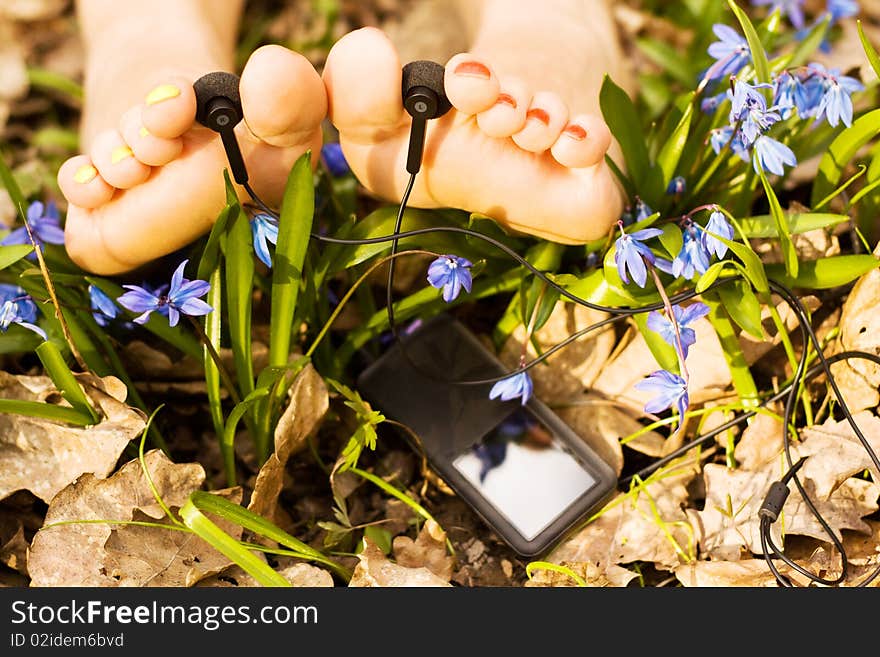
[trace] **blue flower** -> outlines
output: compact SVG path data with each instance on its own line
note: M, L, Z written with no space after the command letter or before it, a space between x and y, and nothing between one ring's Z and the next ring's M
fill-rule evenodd
M659 229L649 228L630 234L624 234L615 241L615 261L621 280L625 283L630 283L627 274L627 270L636 284L643 288L647 280L647 271L645 260L652 264L656 260L650 249L642 241L661 235L663 231Z
M767 131L772 125L781 120L781 116L775 111L775 107L768 109L765 99L758 89L764 85L753 86L745 82L737 81L734 88L730 118L731 123L741 122L740 133L744 144L748 147L752 145L759 135Z
M330 173L335 177L341 177L351 172L350 168L339 143L332 142L322 145L321 155L324 163Z
M644 408L647 413L658 413L675 405L682 419L689 405L687 384L682 377L665 370L658 370L645 379L635 384L635 389L646 392L656 393L656 397L647 403Z
M855 0L828 0L827 5L827 12L831 14L832 22L836 22L842 19L852 17L858 14L860 10L859 3Z
M90 298L90 304L93 317L100 327L106 327L111 320L115 319L118 315L119 310L111 298L95 285L89 285L88 290Z
M799 84L796 88L794 94L794 99L800 118L806 118L816 117L819 106L825 93L825 83L818 70L813 70L809 65L806 71L798 76Z
M38 313L37 307L30 296L20 287L7 284L0 284L0 332L5 333L12 324L16 324L34 332L41 336L43 340L47 339L46 332L35 324Z
M790 74L788 71L784 71L774 78L774 96L773 103L783 120L787 120L792 115L793 111L797 106L796 99L796 94L801 82L799 78Z
M258 259L271 269L272 266L272 260L268 245L270 243L276 246L278 237L278 222L270 215L263 213L259 213L252 218L251 223L251 227L253 239L253 247Z
M667 194L674 195L679 195L683 194L687 190L687 186L685 178L681 176L677 176L670 182L667 188Z
M714 152L718 154L730 143L734 135L734 129L730 126L725 126L725 127L714 129L710 132L710 144Z
M704 245L700 233L701 229L691 221L683 230L683 247L672 263L672 275L677 278L681 276L689 280L693 278L696 272L705 273L709 267L709 254Z
M180 313L191 316L202 316L212 312L214 308L198 298L207 294L211 287L208 282L196 279L191 281L182 276L188 260L184 260L177 268L172 277L170 286L163 286L154 291L132 285L123 286L129 290L117 299L118 303L133 313L143 313L132 321L141 325L147 322L151 313L155 311L168 317L170 327L178 325Z
M728 250L728 246L712 235L717 235L731 241L734 236L734 230L722 212L716 210L711 213L710 217L705 229L702 233L703 244L705 249L710 255L715 254L719 259L723 259Z
M796 157L791 149L785 145L765 135L761 135L755 142L754 147L755 156L754 161L754 167L757 173L762 169L766 172L773 173L777 175L784 175L784 165L797 166L797 161Z
M751 54L746 39L730 27L722 24L714 24L713 31L720 40L711 44L708 49L708 53L717 61L703 74L703 82L714 80L734 75L747 65L751 58Z
M675 322L679 328L683 353L683 359L687 358L689 349L696 341L696 334L693 328L687 328L689 324L706 315L710 312L709 307L703 303L697 302L683 310L679 304L672 307ZM648 328L658 333L665 342L678 349L675 328L675 324L664 315L656 311L651 311L648 316L647 321Z
M430 285L443 290L442 299L448 303L456 299L463 288L466 292L470 293L472 288L472 276L470 270L472 263L467 259L453 255L443 255L432 262L428 268L427 279Z
M852 126L853 111L852 94L863 90L864 86L854 78L842 75L838 69L825 70L822 65L813 63L810 67L824 79L824 92L816 111L817 120L821 120L824 115L830 125L835 128L841 121L848 127Z
M46 244L64 244L64 232L60 225L59 214L55 203L51 201L45 205L41 202L35 201L28 206L27 213L27 221L37 245ZM26 227L22 226L13 230L1 241L0 245L31 244ZM35 253L28 256L31 260L36 258Z
M521 398L521 404L524 406L533 393L533 384L531 379L527 372L520 373L496 382L489 393L489 398L494 400L499 398L503 401L509 401L517 398Z
M805 25L805 19L803 9L803 4L804 0L752 0L752 4L756 6L762 6L771 5L771 12L779 9L782 15L787 15L795 29L803 29Z
M713 115L717 109L728 97L727 91L724 91L715 95L704 98L701 102L701 111L708 115Z

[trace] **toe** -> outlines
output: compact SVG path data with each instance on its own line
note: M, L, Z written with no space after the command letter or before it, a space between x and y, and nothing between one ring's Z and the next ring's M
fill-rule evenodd
M142 118L144 127L153 135L160 138L171 139L179 137L191 127L195 119L196 109L196 100L192 82L182 77L175 77L156 87L146 95Z
M492 106L477 115L477 123L481 130L488 136L498 138L507 138L520 131L524 126L526 119L526 113L531 101L531 92L520 79L506 79L501 82L500 90Z
M104 181L88 156L84 155L79 155L67 160L60 168L57 177L60 189L70 204L83 208L91 209L107 203L112 197L115 191L113 187Z
M243 72L240 87L243 108L247 126L256 137L274 146L288 147L309 142L327 113L326 90L320 77L311 64L306 58L286 48L274 45L260 47L252 54Z
M599 117L592 115L579 115L570 121L552 148L552 154L559 163L569 168L582 168L592 166L602 161L611 143L611 134L606 124Z
M569 113L566 105L557 94L549 92L537 92L534 96L526 114L526 123L522 130L513 136L514 142L521 148L528 151L539 153L546 151L556 142L567 122Z
M380 30L373 28L362 28L345 36L334 45L328 56L323 75L328 95L330 120L339 130L344 139L365 143L381 140L395 133L407 124L402 102L401 85L401 64L394 46Z
M463 53L453 57L446 66L444 83L447 96L452 104L458 111L468 115L473 115L485 111L494 105L498 98L500 87L499 80L487 63L471 54Z
M105 181L111 185L120 189L129 189L145 181L149 176L151 168L134 157L133 151L123 139L120 133L115 130L109 130L98 134L94 139L90 151L91 160Z
M162 166L172 161L181 153L183 146L182 138L170 139L165 139L157 137L149 132L143 125L142 114L143 108L137 105L125 113L120 121L120 132L124 140L129 146L138 160L149 166Z

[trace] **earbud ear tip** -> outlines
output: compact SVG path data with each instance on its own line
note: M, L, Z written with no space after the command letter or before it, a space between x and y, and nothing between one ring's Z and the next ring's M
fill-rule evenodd
M205 126L210 102L217 98L226 98L232 103L239 117L243 116L239 88L240 79L236 74L219 71L209 73L196 80L193 86L197 101L196 121Z
M417 60L404 65L402 73L402 96L404 100L416 87L423 87L431 90L437 95L438 105L435 115L430 118L438 118L446 114L452 107L445 92L445 68L439 63L427 60Z

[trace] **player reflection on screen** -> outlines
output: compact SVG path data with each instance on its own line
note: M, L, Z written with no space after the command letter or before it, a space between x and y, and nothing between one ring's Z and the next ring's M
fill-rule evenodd
M526 539L532 540L555 519L574 501L593 487L597 481L572 456L560 448L549 430L524 408L519 408L469 450L455 459L454 465L470 483L479 489L490 503L509 520Z

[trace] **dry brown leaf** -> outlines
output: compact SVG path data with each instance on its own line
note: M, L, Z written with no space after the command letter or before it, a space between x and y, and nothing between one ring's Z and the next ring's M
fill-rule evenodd
M880 475L873 466L873 462L846 420L837 422L831 419L821 425L805 428L802 432L803 443L799 450L800 456L815 456L806 461L801 471L802 475L815 481L819 495L827 496L847 478L870 468L875 483L880 483ZM876 453L880 453L880 419L866 410L855 415L854 419L868 443Z
M765 334L764 338L760 340L743 331L739 333L739 342L746 361L750 365L758 364L765 355L781 344L781 336L777 329L772 317L770 309L766 306L761 307L761 319ZM779 317L789 333L794 333L799 325L799 319L787 304L787 303L774 295L773 302ZM808 312L813 312L821 306L821 301L815 296L809 295L799 297L802 303Z
M682 585L686 587L778 587L776 579L764 559L749 559L738 561L700 561L679 566L675 571L675 576ZM782 573L799 585L804 586L809 583L806 577L783 564L779 564L779 568ZM807 567L807 564L799 564Z
M447 553L446 538L446 533L434 520L427 520L415 541L405 536L396 536L393 541L393 551L395 559L398 565L410 568L425 567L441 579L448 581L452 578L453 571L455 564L455 559Z
M102 479L112 471L126 445L144 429L145 424L142 413L123 404L127 388L113 377L98 378L84 375L80 380L89 396L99 409L103 417L98 425L84 428L21 415L0 414L0 461L5 465L0 471L0 500L19 490L28 490L49 503L56 494L82 474L90 473ZM49 378L15 376L0 371L0 398L36 401L57 401L58 394Z
M574 562L595 564L613 586L625 586L636 574L618 565L641 561L653 562L659 569L672 570L684 561L694 558L696 538L682 506L689 497L686 486L696 475L695 462L691 461L667 469L664 474L637 493L621 494L609 503L599 517L562 543L550 553L547 560L556 563Z
M334 587L332 575L327 571L309 564L298 562L276 568L276 572L282 575L294 587ZM217 573L198 582L197 587L256 587L261 586L254 578L238 566L232 565Z
M118 583L104 567L106 555L105 545L115 528L111 523L65 525L45 528L36 535L32 544L28 563L33 586L114 586ZM133 459L107 479L99 479L87 473L55 496L46 513L46 525L68 521L95 520L131 520L137 510L156 521L165 516L155 500L138 461ZM146 454L146 464L158 492L168 506L180 508L192 492L201 487L206 475L199 464L174 464L160 451L154 450Z
M757 415L743 431L742 435L735 448L734 457L743 469L750 470L755 470L777 458L783 446L782 421L770 415L761 413Z
M24 575L28 575L27 566L27 552L29 545L25 537L24 526L20 519L5 514L0 517L0 563Z
M875 269L861 277L854 285L843 307L839 325L840 332L837 344L837 351L857 350L880 355L880 325L876 320L880 303L880 269ZM849 407L852 412L877 407L880 400L878 389L880 385L880 366L866 360L852 359L832 365L832 371ZM880 256L880 243L873 253Z
M389 561L377 546L365 537L363 550L358 556L359 560L349 584L350 587L446 587L451 585L447 581L439 577L426 567L410 568Z
M275 451L260 468L248 509L275 523L278 510L278 501L283 485L283 478L286 464L292 454L303 448L307 440L318 428L329 407L328 391L323 379L310 363L297 376L290 389L290 400L275 429L274 438Z
M524 585L526 587L577 587L579 583L569 575L548 569L538 569ZM580 563L566 562L561 564L582 578L588 587L606 587L611 585L610 581L598 566L592 563Z
M230 560L193 533L148 527L123 525L114 527L104 546L103 569L120 586L144 587L149 586L184 587L191 586L202 579L218 572L230 565ZM242 527L221 518L211 517L212 521L222 530L237 540L241 538ZM213 492L237 504L241 502L242 492L240 488ZM136 509L131 518L136 521L152 521L150 517ZM162 524L171 525L167 517L160 520Z

